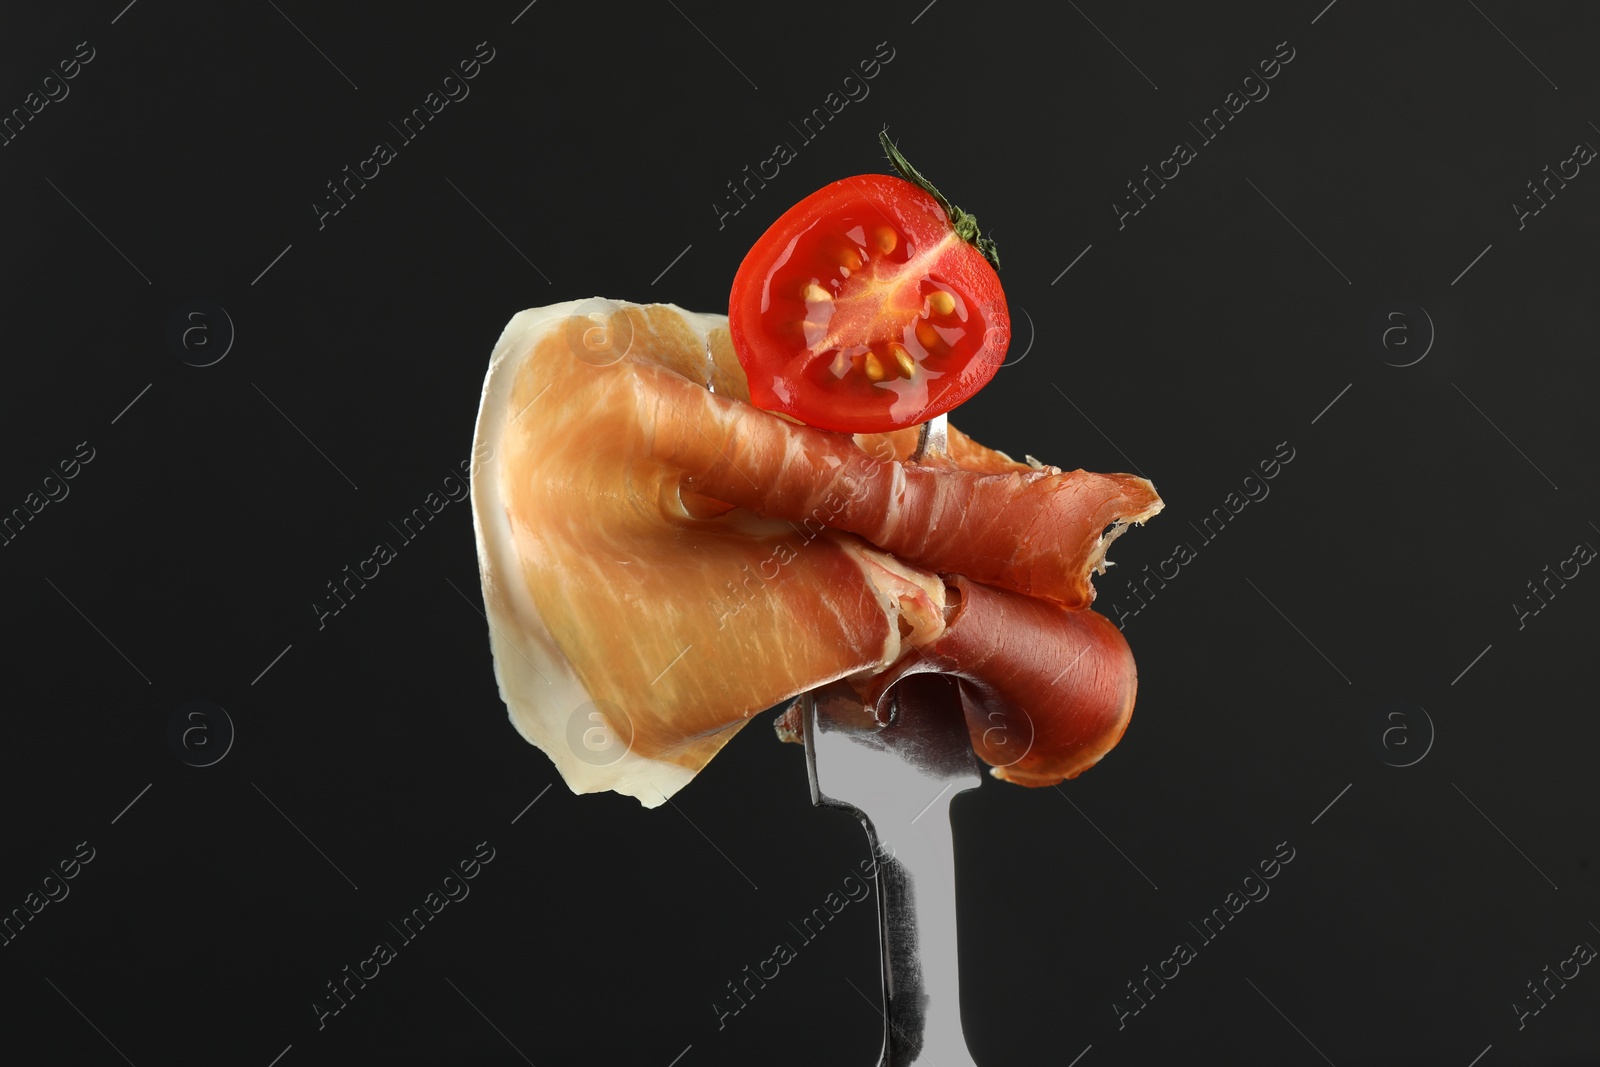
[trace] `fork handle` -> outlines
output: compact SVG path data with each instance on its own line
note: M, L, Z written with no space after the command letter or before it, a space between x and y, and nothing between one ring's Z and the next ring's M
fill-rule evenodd
M949 795L942 796L896 836L896 840L884 843L866 815L861 816L875 859L885 1017L885 1041L878 1067L974 1067L961 1026L953 845L949 819ZM885 859L881 853L892 849L892 855Z

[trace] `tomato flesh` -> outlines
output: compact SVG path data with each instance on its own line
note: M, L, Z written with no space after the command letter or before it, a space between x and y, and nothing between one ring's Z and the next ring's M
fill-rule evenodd
M885 175L865 175L833 183L792 207L758 240L737 271L730 299L729 324L733 345L747 376L752 403L820 428L850 433L883 432L919 423L959 405L989 381L1003 361L1010 336L1009 317L997 274L982 253L960 237L935 199L912 182Z

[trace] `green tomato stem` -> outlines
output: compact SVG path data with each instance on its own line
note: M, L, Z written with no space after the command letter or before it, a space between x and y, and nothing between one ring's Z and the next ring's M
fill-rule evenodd
M993 240L982 235L975 216L962 210L953 204L907 161L884 129L879 134L880 143L890 162L899 175L930 194L947 214L958 236L979 250L998 272L1000 266L997 247Z

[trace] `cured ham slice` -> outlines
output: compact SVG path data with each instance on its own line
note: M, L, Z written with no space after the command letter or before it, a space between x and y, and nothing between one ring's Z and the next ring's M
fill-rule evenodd
M956 577L947 591L947 624L939 638L913 648L886 671L831 688L825 710L835 721L889 724L936 701L956 702L962 708L975 751L1000 779L1029 786L1053 785L1092 766L1120 740L1132 712L1137 681L1131 651L1114 623L1093 611L1067 610L1053 604ZM779 732L787 740L799 740L801 728L797 703L780 718ZM945 685L929 685L926 674L937 674Z
M549 755L575 793L615 789L653 808L688 782L752 715L814 688L838 682L874 711L911 661L958 680L907 680L908 691L959 695L979 751L1010 780L1040 785L1076 774L1115 744L1131 709L1135 672L1119 631L1086 609L1110 538L1161 509L1159 499L1144 479L1017 463L952 430L949 453L936 463L908 464L916 430L853 437L798 425L753 407L721 316L690 314L675 307L586 301L524 311L511 319L494 350L478 414L472 494L480 568L499 688L519 732ZM999 722L1035 737L1026 756L996 742Z
M847 436L798 426L784 429L783 448L773 448L771 436L744 433L752 409L707 392L697 397L663 402L650 413L656 420L653 446L659 459L685 474L685 486L763 515L806 517L826 510L830 528L856 534L911 564L937 572L959 572L971 578L1076 608L1087 607L1094 597L1086 564L1094 554L1104 530L1130 514L1144 516L1152 506L1153 493L1143 478L1054 469L990 472L876 460ZM837 508L828 506L830 496L842 501Z

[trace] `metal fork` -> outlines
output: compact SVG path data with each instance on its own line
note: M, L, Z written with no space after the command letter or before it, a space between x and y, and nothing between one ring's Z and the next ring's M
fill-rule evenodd
M879 1067L975 1067L961 1029L957 950L954 852L949 807L955 793L978 787L982 781L961 712L946 717L929 710L882 727L837 721L820 708L812 692L800 697L804 736L813 804L853 809L865 828L873 853L879 910L885 1033Z

